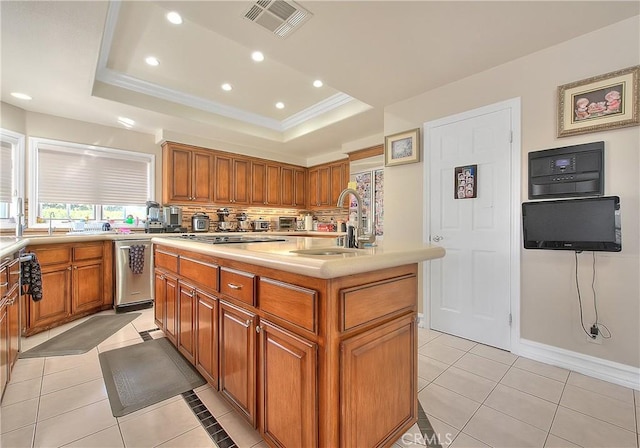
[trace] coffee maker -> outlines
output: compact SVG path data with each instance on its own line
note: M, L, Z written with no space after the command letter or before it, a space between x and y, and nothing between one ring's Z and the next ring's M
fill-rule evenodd
M160 214L160 204L154 201L146 201L146 214L145 229L145 233L160 233L164 232L164 224L162 220L162 216Z
M175 206L164 206L163 211L165 230L167 232L187 232L187 228L182 226L182 208Z

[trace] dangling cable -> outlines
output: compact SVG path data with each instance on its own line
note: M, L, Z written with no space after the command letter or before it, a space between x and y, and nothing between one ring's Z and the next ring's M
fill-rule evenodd
M575 278L578 298L580 311L580 319L581 325L583 330L587 336L592 337L589 331L588 332L584 325L583 315L583 311L579 284L578 277L578 251L574 251L575 263Z
M595 314L595 323L594 325L598 328L603 327L606 331L609 336L605 336L601 330L601 332L603 339L608 339L612 337L611 331L603 324L599 322L598 312L597 305L597 299L595 287L596 269L596 259L595 252L596 251L592 252L593 256L592 269L592 284L591 284L593 295L593 299Z

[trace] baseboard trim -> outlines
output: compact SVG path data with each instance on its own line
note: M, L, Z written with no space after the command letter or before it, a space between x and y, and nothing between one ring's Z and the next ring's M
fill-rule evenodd
M525 339L520 339L517 350L517 355L571 370L582 374L600 379L629 388L640 390L640 368L635 367L552 346Z

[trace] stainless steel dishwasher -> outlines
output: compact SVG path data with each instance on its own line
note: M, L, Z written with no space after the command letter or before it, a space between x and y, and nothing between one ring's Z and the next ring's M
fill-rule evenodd
M152 244L150 240L124 240L115 242L115 269L116 293L114 306L117 312L153 307L154 296L153 273L153 257ZM131 261L132 251L137 252L143 262L132 267Z

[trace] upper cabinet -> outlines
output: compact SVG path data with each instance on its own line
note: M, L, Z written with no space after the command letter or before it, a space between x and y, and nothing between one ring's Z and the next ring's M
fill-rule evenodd
M344 160L316 166L309 169L309 208L335 208L340 194L343 189L347 188L349 176L349 163L347 159Z
M307 171L305 168L283 165L281 169L281 205L287 207L305 208L307 201Z
M271 206L271 207L284 205L281 200L281 191L282 181L281 174L284 167L276 162L271 162L263 160L254 160L252 163L251 186L251 204L257 206Z
M216 204L227 204L248 205L250 202L250 189L251 163L250 159L242 157L235 157L227 153L220 152L215 154L214 171L214 198L213 202Z
M213 202L213 181L214 153L208 150L170 142L166 142L163 146L163 171L162 198L164 204L189 202L208 203Z

